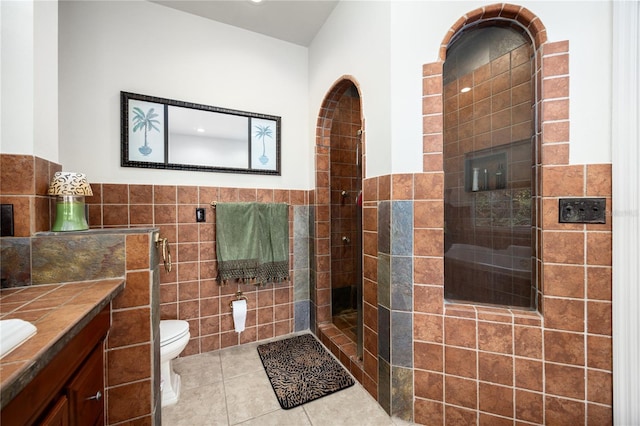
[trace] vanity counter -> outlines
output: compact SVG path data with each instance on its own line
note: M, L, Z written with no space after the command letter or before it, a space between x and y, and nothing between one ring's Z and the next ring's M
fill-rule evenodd
M0 359L0 408L4 408L25 386L30 383L54 357L118 295L126 286L123 278L75 282L9 288L0 290L0 319L18 318L29 322L37 327L37 333Z

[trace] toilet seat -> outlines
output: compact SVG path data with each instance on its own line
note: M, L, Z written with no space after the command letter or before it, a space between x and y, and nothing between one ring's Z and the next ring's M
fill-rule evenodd
M160 347L165 346L170 344L182 338L189 333L189 326L188 322L180 320L164 320L160 322Z

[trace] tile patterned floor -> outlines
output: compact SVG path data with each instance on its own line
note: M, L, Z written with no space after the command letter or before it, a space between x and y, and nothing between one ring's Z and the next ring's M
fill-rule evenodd
M177 404L162 409L162 422L164 426L245 425L277 425L347 426L361 425L399 426L408 424L398 419L391 419L359 383L346 389L289 410L281 409L269 382L256 349L259 342L176 359L174 363L174 370L181 375L182 385L180 399Z

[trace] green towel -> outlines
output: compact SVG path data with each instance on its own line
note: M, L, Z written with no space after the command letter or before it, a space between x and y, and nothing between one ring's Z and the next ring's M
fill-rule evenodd
M277 282L288 278L289 262L288 205L282 204L233 203L219 203L216 207L216 248L219 274L218 278L223 284L230 280L240 280L246 283L264 284L268 282Z
M258 269L258 277L262 283L271 282L271 281L278 282L288 278L289 270L289 237L288 206L285 204L259 204L261 232L261 254Z

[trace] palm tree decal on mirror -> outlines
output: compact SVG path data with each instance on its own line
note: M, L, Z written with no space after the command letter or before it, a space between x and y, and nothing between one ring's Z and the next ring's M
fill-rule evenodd
M256 128L255 135L258 138L262 140L263 150L262 154L259 158L259 160L263 165L267 163L269 159L266 155L265 141L265 137L272 138L272 133L271 126L266 126L256 125L255 128Z
M134 117L131 119L134 125L133 132L144 129L144 145L139 147L139 151L142 155L147 156L152 152L152 148L147 145L147 133L153 130L160 131L160 129L155 125L161 122L155 118L159 116L154 110L154 108L150 108L145 115L143 110L138 107L133 107Z

